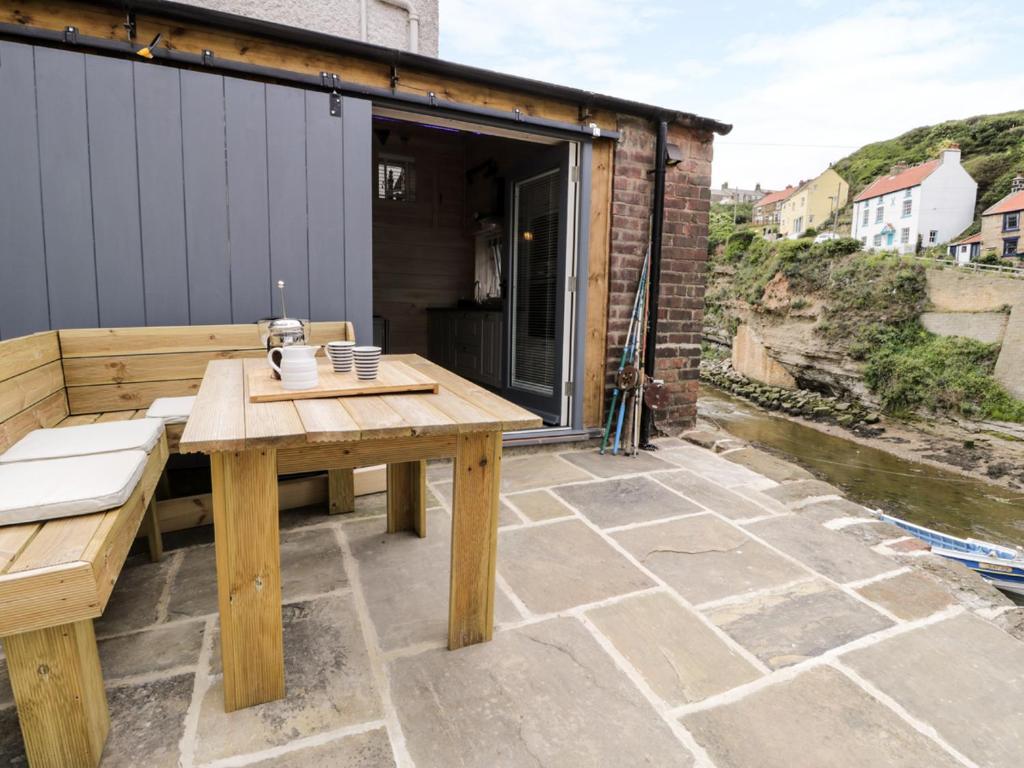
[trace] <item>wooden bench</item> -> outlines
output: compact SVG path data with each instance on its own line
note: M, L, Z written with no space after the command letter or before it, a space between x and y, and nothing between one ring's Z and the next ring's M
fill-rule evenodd
M129 500L121 507L101 513L30 524L0 526L0 631L30 766L97 766L110 725L92 619L102 615L132 543L141 530L148 537L151 558L158 559L161 551L155 496L169 453L176 451L184 425L167 425L165 436L150 453L143 475ZM156 397L196 394L208 361L265 355L255 325L204 326L67 330L46 332L0 342L0 453L33 429L141 418ZM328 483L332 512L351 511L355 502L352 469L332 471ZM350 322L313 323L313 342L355 338Z
M0 632L28 759L32 767L97 765L110 724L92 620L102 614L147 510L152 511L152 499L168 455L166 436L150 452L142 476L128 500L118 508L89 515L0 527ZM5 450L34 428L59 426L68 419L58 335L50 332L0 343L0 450Z

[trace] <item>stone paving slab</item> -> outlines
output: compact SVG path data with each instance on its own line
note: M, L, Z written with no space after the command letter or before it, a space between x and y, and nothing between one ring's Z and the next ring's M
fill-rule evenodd
M148 768L176 768L179 764L179 743L184 733L186 713L191 702L194 685L194 674L186 674L131 686L107 688L108 705L112 724L102 758L102 768L135 768L143 764Z
M750 524L746 527L754 534L773 546L829 578L841 583L869 578L897 569L899 564L842 535L800 515L789 515Z
M568 520L547 525L508 530L499 532L498 555L498 571L530 611L541 614L563 610L655 586L652 581L582 521Z
M645 522L684 514L702 512L701 507L680 497L648 476L633 477L605 480L554 488L552 491L601 528L607 528L640 522Z
M893 622L868 606L848 595L821 582L816 581L799 584L780 594L761 595L743 604L725 606L709 611L709 618L744 647L773 669L793 665L864 636L891 626Z
M929 578L916 572L911 572L873 583L857 589L858 593L904 620L915 620L929 616L952 605L954 600L948 589Z
M693 603L702 603L786 583L807 575L805 571L751 539L735 527L711 515L703 515L622 531L612 536L639 561Z
M772 514L772 511L759 505L749 498L729 490L718 484L686 470L655 474L659 481L683 494L702 506L732 519L745 519Z
M840 495L841 491L834 486L819 480L799 480L782 484L774 488L766 489L764 492L771 497L790 506L797 506L808 499L821 496Z
M205 625L204 621L193 621L164 626L158 625L151 629L99 641L98 645L104 679L108 681L121 678L148 675L188 666L195 666L198 661Z
M0 708L13 703L13 693L10 686L10 681L5 658L0 657Z
M508 493L581 481L592 480L593 476L554 454L534 454L520 457L503 458L501 470L501 492Z
M619 766L692 766L692 758L666 724L577 620L563 617L496 634L494 641L453 652L438 650L392 661L388 666L394 699L408 748L414 761L421 767L518 768L525 766L571 766L577 768Z
M797 465L778 458L771 454L752 448L744 448L727 454L723 458L729 461L747 468L753 472L779 483L805 479L813 479L813 475Z
M894 525L880 521L854 524L841 528L840 532L846 536L851 536L859 540L867 546L873 547L886 541L911 536L908 532ZM804 513L801 508L800 513Z
M830 499L814 502L800 507L800 514L821 523L840 518L875 518L867 508L843 498Z
M761 676L760 672L695 615L666 593L654 593L626 599L588 612L587 616L637 670L655 693L672 706L695 702L753 680Z
M674 465L661 459L654 453L646 451L639 451L635 456L613 455L610 448L603 456L596 450L572 451L560 454L562 458L579 467L601 478L610 478L643 472L672 469Z
M724 486L747 485L758 488L773 487L775 482L761 474L739 464L728 460L731 453L722 458L707 450L693 445L685 445L658 452L658 456L663 459L700 475Z
M979 765L1012 767L1024 764L1024 644L984 620L971 615L963 615L889 639L878 645L845 655L843 661L899 703L912 715L935 727L947 742Z
M282 598L286 601L348 587L348 579L341 549L331 529L318 528L314 529L299 529L282 532L280 539ZM215 550L213 544L189 548L171 586L168 608L169 619L177 619L209 615L218 613ZM372 523L383 529L385 523L375 519Z
M504 526L518 524L523 522L510 507L503 500L499 502L499 526ZM435 487L441 500L448 510L452 509L453 493L453 482L446 482L444 483L435 483ZM431 533L428 528L428 535Z
M684 717L681 722L708 753L717 768L947 768L962 767L958 762L835 669L819 667L751 694L739 701Z
M251 768L389 768L396 765L387 733L382 727L365 732L345 737L320 745L304 748L268 759L246 764Z
M546 489L536 491L527 491L509 495L508 500L524 515L531 521L538 521L557 518L572 515L573 511L569 508L556 496Z
M137 630L150 626L159 620L159 604L170 574L172 559L166 557L159 563L150 563L147 555L134 555L127 559L102 616L95 620L95 630L98 637Z
M381 648L390 651L421 643L442 643L447 639L450 562L450 518L442 509L428 510L428 535L424 540L408 533L386 534L379 521L358 521L344 526L344 531L355 559L358 563L362 588ZM499 623L517 620L521 616L501 590L496 590L495 621ZM504 564L504 555L499 546L499 567Z
M16 709L12 706L5 708L0 708L0 765L12 768L24 768L27 764L21 732Z
M281 745L290 741L381 718L383 709L374 681L359 619L351 595L337 595L283 606L285 671L287 693L284 699L229 713L224 712L222 677L220 673L220 653L211 653L210 673L216 675L201 703L195 760L200 763ZM211 648L219 649L219 635L215 633Z

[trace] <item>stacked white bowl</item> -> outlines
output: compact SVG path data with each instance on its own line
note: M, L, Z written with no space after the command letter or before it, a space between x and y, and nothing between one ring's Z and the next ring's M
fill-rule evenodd
M331 361L334 371L340 373L345 373L352 370L353 362L353 349L356 343L352 341L331 341L326 346L327 354Z
M376 379L378 375L381 352L381 348L376 346L357 346L353 348L354 358L354 362L358 378L362 380L371 380Z

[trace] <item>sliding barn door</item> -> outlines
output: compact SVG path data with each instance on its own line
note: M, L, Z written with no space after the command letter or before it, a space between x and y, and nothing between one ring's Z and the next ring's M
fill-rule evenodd
M559 424L562 419L565 374L564 369L567 228L566 211L569 153L563 145L542 151L529 166L521 168L509 181L510 239L506 319L508 356L506 393L509 398L536 412L549 424Z
M0 339L51 328L246 323L281 313L273 281L286 280L289 315L319 320L352 320L359 338L369 344L371 336L371 107L369 101L344 98L340 117L330 115L329 94L172 67L152 61L119 59L67 50L0 41L0 328Z

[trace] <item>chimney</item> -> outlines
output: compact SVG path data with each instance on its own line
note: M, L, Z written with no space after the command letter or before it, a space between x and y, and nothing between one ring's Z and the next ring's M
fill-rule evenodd
M1011 182L1010 192L1013 193L1024 191L1024 174L1018 173Z
M944 164L948 162L958 164L960 163L960 159L961 153L959 144L955 143L952 143L942 150L940 157L942 163Z
M758 181L755 185L755 192L760 192L761 190L761 186L759 182Z
M909 168L908 164L904 162L900 162L890 167L890 176L895 176L901 173Z
M723 190L727 190L728 188L728 182L723 182L721 186L722 191Z

